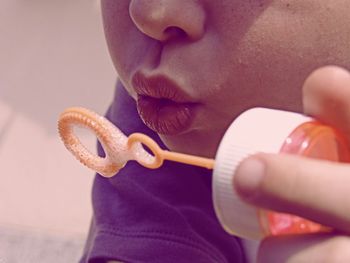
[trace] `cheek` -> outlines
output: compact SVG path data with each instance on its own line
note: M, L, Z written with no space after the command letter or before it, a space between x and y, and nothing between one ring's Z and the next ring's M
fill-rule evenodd
M258 18L240 40L236 48L234 56L237 57L238 69L239 73L234 80L231 76L230 82L238 83L240 90L240 94L247 107L262 106L285 109L296 111L301 111L302 100L301 91L303 83L307 76L317 67L322 65L324 61L318 57L323 57L322 50L315 48L318 44L313 40L317 38L313 23L305 23L296 17L289 17L283 13L274 14L268 11Z
M243 107L262 106L285 109L296 111L302 111L302 90L303 82L314 69L329 64L343 64L338 54L344 54L340 51L346 51L345 44L342 49L339 44L344 36L349 36L349 30L340 32L341 28L334 25L328 26L332 23L336 23L337 19L329 17L328 22L323 18L327 16L324 1L276 1L272 5L251 19L249 25L242 34L237 34L237 27L232 26L221 35L225 35L224 44L224 49L231 52L225 56L226 66L231 68L231 73L227 76L228 81L222 85L228 88L222 90L222 95L236 103L240 103ZM339 33L337 37L334 36L335 32ZM225 105L224 98L221 105ZM337 15L332 10L333 16ZM239 97L239 102L234 100ZM339 46L339 50L333 48ZM235 105L228 105L229 108ZM321 6L323 10L319 11Z

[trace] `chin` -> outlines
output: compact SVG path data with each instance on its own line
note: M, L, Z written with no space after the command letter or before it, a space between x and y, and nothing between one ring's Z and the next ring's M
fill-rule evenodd
M160 135L160 137L163 142L167 147L170 151L176 152L204 157L211 158L215 158L216 152L222 136L204 134L201 132L192 132L187 134L175 136L170 136Z

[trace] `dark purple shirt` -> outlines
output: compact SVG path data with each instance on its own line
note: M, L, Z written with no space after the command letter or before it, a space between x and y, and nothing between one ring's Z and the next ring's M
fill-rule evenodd
M149 170L134 162L129 162L117 175L109 180L98 175L95 178L92 191L93 217L89 235L86 245L84 255L80 262L96 263L114 259L124 262L160 263L175 262L187 263L228 262L245 262L244 253L239 239L228 235L221 227L214 213L211 196L211 171L205 169L169 162L165 162L163 166L156 170ZM136 132L141 132L150 136L158 142L161 147L166 148L157 135L143 124L137 113L135 103L120 84L118 84L113 102L106 116L127 135ZM98 153L103 157L103 151L98 144Z

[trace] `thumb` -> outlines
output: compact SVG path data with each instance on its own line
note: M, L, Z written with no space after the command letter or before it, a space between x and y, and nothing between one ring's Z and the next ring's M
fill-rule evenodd
M337 163L290 155L259 154L252 157L247 158L239 165L234 178L234 187L242 199L254 205L281 212L291 213L350 233L350 199L348 198L350 190L350 165Z

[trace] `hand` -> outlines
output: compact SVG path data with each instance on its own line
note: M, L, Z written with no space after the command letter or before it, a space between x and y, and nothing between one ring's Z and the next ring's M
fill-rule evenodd
M291 263L298 262L350 262L350 164L332 162L287 155L258 154L245 160L240 164L235 177L234 186L242 198L248 202L258 206L277 211L295 214L334 228L334 233L278 237L270 237L262 241L258 255L258 262L286 262ZM350 73L343 69L336 67L324 67L311 74L304 84L303 91L304 112L338 129L344 135L346 140L350 142Z

